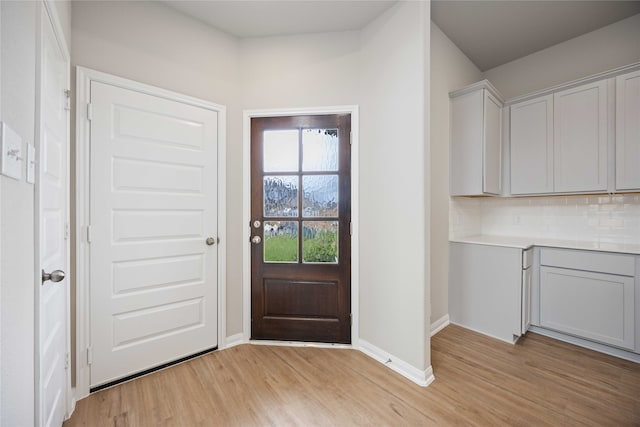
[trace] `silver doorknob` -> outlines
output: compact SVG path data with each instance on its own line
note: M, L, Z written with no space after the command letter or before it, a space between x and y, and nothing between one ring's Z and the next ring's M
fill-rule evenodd
M208 237L206 240L206 244L210 246L215 244L216 243L216 239L213 237Z
M51 281L55 283L62 281L65 277L65 275L64 271L60 270L55 270L50 273L46 273L43 269L42 272L42 281L43 283L50 280Z
M258 244L261 243L261 237L256 235L251 238L251 242L254 244Z

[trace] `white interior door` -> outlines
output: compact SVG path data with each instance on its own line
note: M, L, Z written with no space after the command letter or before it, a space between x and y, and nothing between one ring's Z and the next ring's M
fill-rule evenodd
M69 382L69 343L68 339L69 311L69 279L64 277L64 273L69 271L68 209L69 203L68 183L69 165L67 93L68 65L65 55L58 42L47 12L43 5L42 14L41 75L39 155L37 189L38 208L37 213L39 262L42 273L52 274L51 280L43 280L39 290L38 355L39 359L38 426L61 426L66 414Z
M91 85L90 279L91 321L91 387L96 387L217 346L217 159L218 115L215 111L94 81Z

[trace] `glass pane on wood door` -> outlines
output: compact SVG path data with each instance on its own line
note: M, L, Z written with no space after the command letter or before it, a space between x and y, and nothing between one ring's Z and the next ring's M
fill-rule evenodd
M298 129L290 129L288 130L268 130L263 132L263 172L297 172L299 169L299 152Z
M302 165L302 171L337 171L339 163L339 146L338 133L337 129L302 129L302 150L303 154Z
M338 263L338 221L303 221L303 262L308 263Z
M298 217L298 176L265 176L263 180L264 196L264 217Z
M264 226L264 262L298 262L298 222L290 221L283 222L279 221L265 221Z
M303 217L338 217L338 204L339 200L338 187L338 175L306 175L302 177L303 205Z

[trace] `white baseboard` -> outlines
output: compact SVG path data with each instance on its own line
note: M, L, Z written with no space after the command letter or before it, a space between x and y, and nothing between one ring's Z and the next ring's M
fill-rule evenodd
M640 363L640 354L593 342L576 337L540 327L532 325L529 329L529 333L531 332L552 338L585 348L637 363Z
M506 338L492 334L486 332L470 326L465 324L459 323L452 321L451 324L458 326L486 336L512 345L516 343L520 336L511 335L511 338Z
M446 314L431 324L431 338L451 323L450 322L449 314Z
M385 351L362 339L360 339L358 349L370 357L374 359L417 384L421 386L426 387L435 380L435 379L431 365L423 371L416 368L404 361Z
M224 349L247 343L247 341L246 341L243 333L239 333L228 337L227 336L224 345L219 349Z

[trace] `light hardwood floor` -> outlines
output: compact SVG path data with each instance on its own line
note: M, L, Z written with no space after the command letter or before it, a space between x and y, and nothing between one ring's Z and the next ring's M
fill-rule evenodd
M432 339L432 362L436 379L427 389L418 386L355 350L243 345L216 352L94 394L78 403L74 415L63 426L234 426L393 425L480 425L563 426L576 425L611 426L640 425L640 365L590 351L531 333L513 346L458 327L450 325Z

